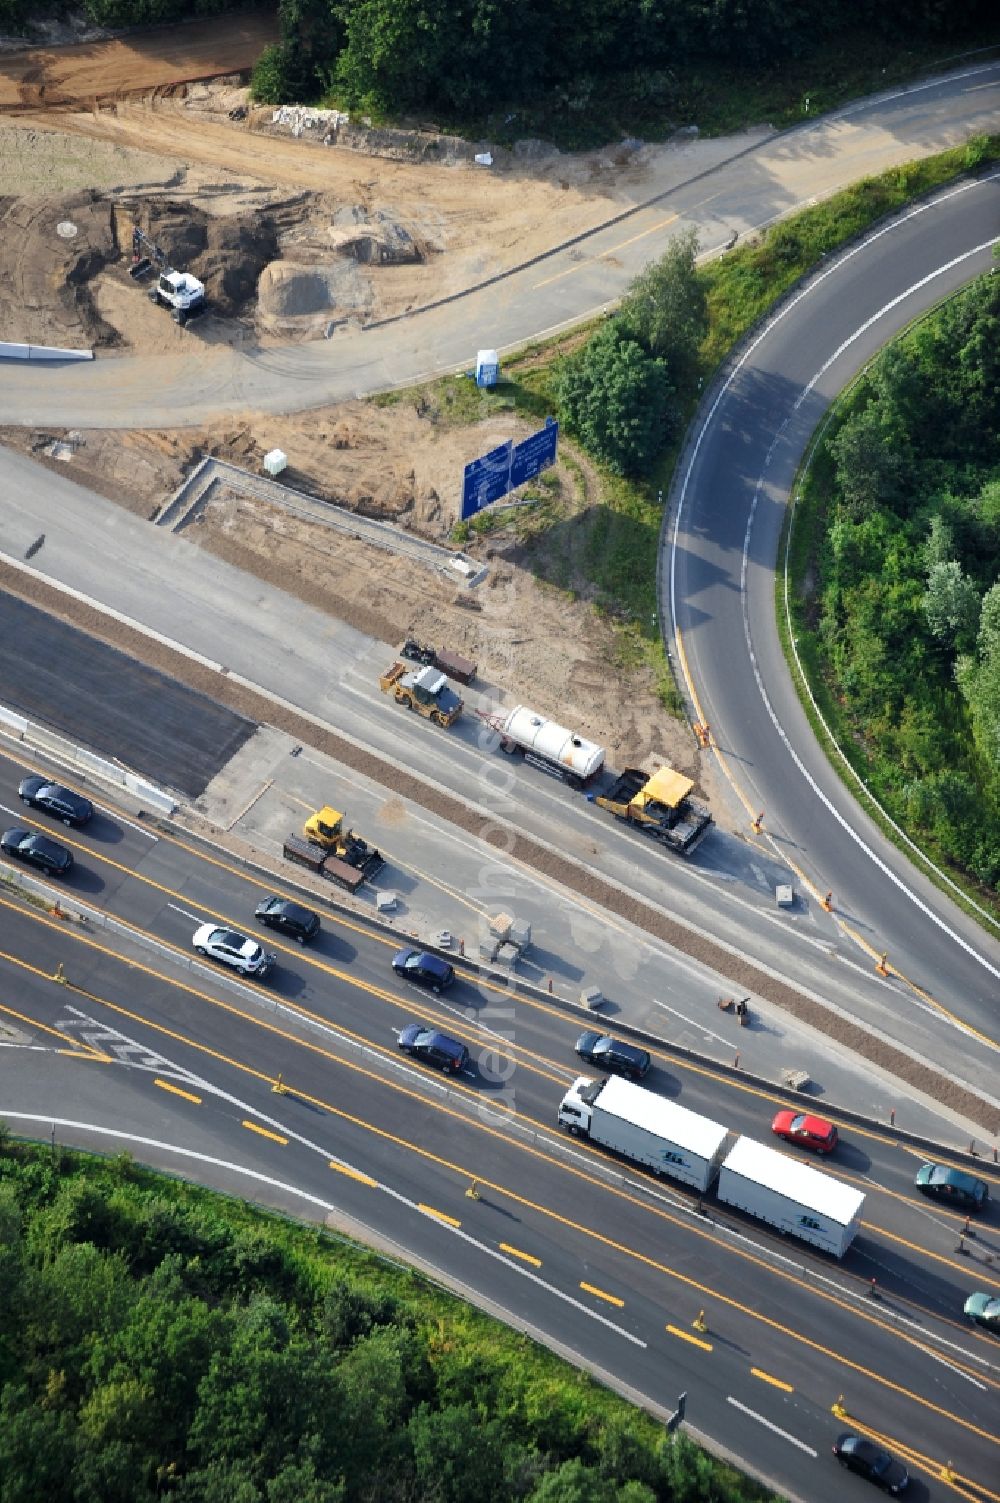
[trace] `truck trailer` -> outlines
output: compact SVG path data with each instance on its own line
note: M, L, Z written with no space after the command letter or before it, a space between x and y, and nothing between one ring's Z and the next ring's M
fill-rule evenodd
M722 1163L717 1190L718 1200L753 1216L839 1258L844 1256L858 1230L864 1194L836 1178L742 1135Z
M498 733L502 750L510 755L521 751L526 761L578 788L584 787L599 773L605 762L605 749L548 719L526 706L520 705L505 713L494 713L478 709L476 713L490 728Z
M703 1193L715 1179L729 1133L726 1128L638 1085L617 1077L597 1080L579 1076L564 1097L558 1110L558 1125L659 1173L665 1174Z

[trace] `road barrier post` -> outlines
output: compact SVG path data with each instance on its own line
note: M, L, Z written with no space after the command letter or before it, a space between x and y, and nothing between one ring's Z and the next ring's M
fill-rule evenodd
M822 907L828 912L832 912L833 908L833 895L832 890L829 890L822 901Z
M283 1083L282 1075L280 1072L272 1087L272 1093L281 1095L287 1093L287 1089Z
M844 1406L844 1395L840 1393L831 1408L831 1412L837 1417L841 1419L846 1418L846 1410Z
M465 1192L465 1197L475 1201L481 1200L481 1197L476 1179L472 1181Z
M761 810L752 823L752 827L755 833L760 833L765 815L765 811Z
M66 984L67 980L64 969L63 963L59 962L52 979L59 984Z
M704 1309L701 1309L692 1323L693 1328L703 1333L707 1331L707 1324L705 1320L705 1314Z
M887 964L887 952L882 952L879 960L875 967L876 973L886 978L890 974Z

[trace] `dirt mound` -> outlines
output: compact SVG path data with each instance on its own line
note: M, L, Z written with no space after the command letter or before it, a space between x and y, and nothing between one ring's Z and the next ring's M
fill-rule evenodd
M0 245L4 246L3 274L0 278L0 322L6 340L70 347L112 346L120 342L118 332L102 318L93 297L94 278L119 256L110 207L97 193L87 192L39 202L11 199L0 201Z
M324 270L320 267L305 267L292 263L272 262L264 270L260 279L258 295L262 313L269 317L284 318L327 312L331 307L331 293Z
M140 226L158 245L175 268L191 273L204 282L209 303L215 311L227 315L240 315L255 296L261 272L278 254L278 234L276 226L267 214L256 213L222 217L214 216L191 204L166 201L145 206L137 217Z

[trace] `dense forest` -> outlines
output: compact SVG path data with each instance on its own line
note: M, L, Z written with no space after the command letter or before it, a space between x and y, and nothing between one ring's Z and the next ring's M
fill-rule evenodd
M139 1169L126 1156L107 1162L11 1142L0 1125L0 1503L143 1503L166 1499L204 1503L640 1503L750 1503L770 1495L525 1338L478 1313L421 1278L347 1242Z
M254 73L254 93L264 102L335 100L345 107L384 116L428 115L455 128L488 127L492 134L550 134L567 144L588 144L626 132L646 134L713 117L735 125L786 111L790 88L796 112L802 107L798 90L836 89L853 67L859 89L876 87L887 66L905 58L904 68L997 39L995 8L986 0L843 0L833 7L822 0L688 0L277 0L282 41L266 52ZM238 0L81 0L71 8L106 27L158 24L240 8ZM0 29L11 29L39 15L38 0L0 0Z
M853 749L852 759L896 821L938 855L995 893L1000 890L1000 277L1000 272L980 278L884 352L844 404L816 458L803 500L801 524L809 548L798 552L800 650L826 690L826 706Z

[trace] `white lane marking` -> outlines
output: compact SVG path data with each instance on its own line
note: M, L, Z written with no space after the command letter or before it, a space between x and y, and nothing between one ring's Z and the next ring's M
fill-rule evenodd
M110 810L102 806L98 806L105 815L117 823L124 825L155 843L161 838L154 832L147 829L123 816L118 810Z
M197 924L201 922L201 916L191 912L172 902L168 902L165 906L179 913Z
M987 1391L987 1385L958 1368L944 1357L926 1348L922 1348L929 1357L945 1366L957 1376L964 1378L982 1391Z
M588 1315L599 1323L642 1349L646 1349L648 1344L643 1340L619 1325L584 1304L533 1272L457 1227L434 1221L446 1231L474 1247L480 1252L503 1264L570 1306L577 1311ZM413 1209L420 1209L414 1201L387 1186L380 1184L379 1188L392 1198Z
M672 536L669 564L669 591L672 630L678 639L676 576L681 521L690 481L703 443L718 409L736 378L757 348L779 323L789 316L801 300L842 268L844 264L879 239L930 209L932 204L922 204L866 239L814 279L768 321L735 364L721 388L693 444L680 489ZM763 691L755 656L750 648L754 672L769 717L795 764L817 796L849 836L889 879L906 896L946 934L982 966L1000 980L1000 971L946 923L871 850L820 789L795 752ZM862 327L868 328L875 320L910 294L946 271L994 245L992 239L971 249L924 277L893 299ZM976 183L965 183L935 201L940 202L992 180L997 174L992 174ZM682 662L689 691L697 699L686 665ZM845 348L862 333L860 329L840 348ZM809 382L807 390L811 390L825 366ZM746 541L744 547L743 575L746 570ZM743 603L745 626L747 607L745 593ZM724 762L721 769L728 776Z
M816 1458L818 1454L814 1448L778 1426L732 1396L727 1396L727 1403L757 1421L771 1431L814 1458Z
M37 1114L18 1113L0 1109L3 1118L79 1130L162 1150L188 1159L222 1168L295 1195L328 1213L337 1210L336 1203L323 1200L293 1185L231 1161L184 1148L166 1141L145 1137L95 1124ZM463 1231L434 1220L441 1230L452 1234L529 1280L601 1325L615 1332L631 1343L645 1349L647 1343L521 1265ZM352 1166L344 1159L284 1128L286 1132L304 1146L350 1170ZM377 1181L375 1188L424 1217L417 1202ZM239 1106L250 1115L277 1128L283 1125L263 1116L250 1106L220 1092L214 1092Z
M698 1022L666 1004L653 998L654 1004L679 1018L701 1033L727 1044L727 1046L731 1046L732 1040L719 1035Z

